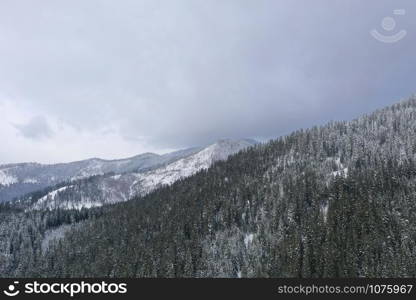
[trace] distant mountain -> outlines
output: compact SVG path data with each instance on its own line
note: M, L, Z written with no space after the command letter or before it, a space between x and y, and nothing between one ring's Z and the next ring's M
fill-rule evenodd
M195 148L166 155L162 158L158 157L158 164L148 165L147 169L141 168L130 168L129 171L123 168L124 173L112 174L101 176L94 176L79 180L74 180L65 184L61 184L52 189L50 188L43 193L39 193L30 196L28 200L31 204L31 209L41 210L46 209L50 210L58 208L65 209L78 209L95 207L129 200L133 197L147 194L155 189L165 185L169 185L178 180L192 175L201 170L207 169L216 161L227 159L229 155L236 153L241 150L254 145L256 141L244 139L240 140L223 139L215 143L204 148Z
M49 165L34 163L24 163L18 164L0 165L0 202L7 201L20 197L32 192L37 191L68 181L75 181L93 176L111 173L121 174L129 172L138 172L151 169L190 155L200 150L202 148L192 148L163 155L151 153L147 153L135 156L130 158L117 160L105 160L96 158L74 162Z

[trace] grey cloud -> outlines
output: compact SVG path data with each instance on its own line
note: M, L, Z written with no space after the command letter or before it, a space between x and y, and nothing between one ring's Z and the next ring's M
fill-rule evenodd
M348 0L267 0L261 1L241 0L228 1L204 0L126 1L118 2L101 0L60 2L45 0L38 2L27 1L25 10L15 1L2 1L0 5L0 90L27 105L35 106L46 115L51 115L79 130L92 132L109 125L120 130L119 134L127 140L160 148L175 148L204 144L223 137L276 137L301 127L307 127L334 119L348 119L391 103L415 92L414 71L416 64L416 2L412 0ZM398 29L407 29L408 37L396 44L383 44L371 37L369 31L374 28L381 30L380 21L398 8L406 9L406 16L395 16Z
M42 116L37 116L35 117L34 117L26 123L24 124L14 124L14 127L18 130L19 134L26 138L35 140L39 140L52 137L54 132L53 131L49 125L46 119Z

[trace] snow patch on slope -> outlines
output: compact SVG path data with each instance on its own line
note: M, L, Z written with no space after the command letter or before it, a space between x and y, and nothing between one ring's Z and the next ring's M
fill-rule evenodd
M58 193L62 192L73 186L65 186L58 189L54 190L50 192L46 195L39 199L34 206L35 209L48 208L54 201Z
M7 174L6 169L4 170L0 170L0 185L7 186L9 186L18 182L18 179L15 177L11 175Z
M250 233L251 234L246 234L244 238L244 243L246 248L248 248L251 243L253 242L254 234Z
M222 140L209 146L196 154L179 160L164 167L149 172L134 174L137 178L130 189L130 198L138 194L145 194L163 185L170 185L180 179L191 176L201 170L208 169L215 161L226 160L231 155L252 145L252 143L244 140L240 141L226 140Z
M327 222L328 212L329 207L328 203L324 203L326 204L322 204L320 208L320 211L323 217L323 219L325 223Z
M33 178L32 178L27 178L23 180L23 183L30 184L35 184L39 182L35 179Z
M348 175L348 168L344 168L341 170L335 171L330 174L334 177L341 176L343 176L345 179Z
M336 158L334 161L335 165L336 165L337 169L336 171L331 172L331 176L334 177L341 176L345 178L348 176L348 171L349 171L348 167L345 167L341 162L340 158Z

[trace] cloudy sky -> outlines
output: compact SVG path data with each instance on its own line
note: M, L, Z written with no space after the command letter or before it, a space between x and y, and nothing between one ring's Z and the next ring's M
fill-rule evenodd
M286 134L295 129L324 123L330 120L348 119L395 102L416 92L416 0L271 0L267 1L237 0L127 0L115 1L95 0L47 1L1 0L0 6L0 163L28 161L53 162L77 160L91 157L120 158L148 151L163 153L175 149L206 144L223 137L238 138L245 137L266 139ZM377 29L381 37L396 37L405 30L407 35L395 43L383 43L370 34L371 29Z

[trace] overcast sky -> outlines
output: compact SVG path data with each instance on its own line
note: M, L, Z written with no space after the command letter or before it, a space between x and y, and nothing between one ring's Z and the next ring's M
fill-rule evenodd
M206 144L225 137L267 139L289 133L293 130L324 123L330 120L350 119L362 114L395 102L416 92L416 0L272 0L268 1L238 0L172 0L158 1L128 0L112 1L96 0L46 1L0 0L0 163L29 161L50 162L72 161L91 157L122 158L149 151L161 153L176 149ZM382 43L370 35L371 29L377 29L382 36L393 36L406 29L407 35L395 43ZM394 15L394 9L405 9L405 14ZM397 24L388 19L382 24L383 17L393 17Z

